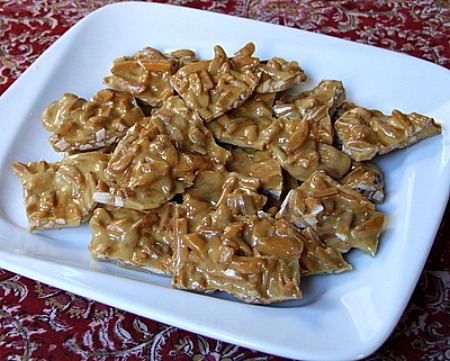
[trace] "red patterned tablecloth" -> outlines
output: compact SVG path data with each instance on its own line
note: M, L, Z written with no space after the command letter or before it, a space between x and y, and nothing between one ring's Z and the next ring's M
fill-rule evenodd
M0 360L229 360L282 360L281 358L254 351L194 334L98 303L21 276L0 268ZM448 0L433 1L425 0L411 1L399 0L353 1L297 0L170 0L161 2L235 15L331 35L402 52L434 62L450 69L450 4ZM418 284L404 314L389 339L367 360L450 360L450 207L448 207L439 232ZM4 92L27 68L48 47L71 26L97 8L118 1L104 0L21 0L0 0L0 95Z

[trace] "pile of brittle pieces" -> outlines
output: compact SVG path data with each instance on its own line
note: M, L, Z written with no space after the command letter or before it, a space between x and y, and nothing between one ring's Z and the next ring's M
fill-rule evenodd
M224 291L245 302L265 304L302 297L300 278L313 275L337 273L353 269L344 257L353 248L374 256L386 216L375 208L385 198L382 172L370 159L440 133L440 127L433 119L416 113L408 114L395 110L389 115L361 107L347 100L342 81L322 80L313 89L300 90L307 77L297 62L277 57L264 61L254 55L255 46L250 42L230 57L220 45L214 46L214 57L209 60L198 59L192 50L179 50L167 53L148 47L133 55L114 59L110 75L103 78L107 87L88 100L67 92L42 112L42 124L51 134L49 140L55 151L65 154L60 162L52 163L43 161L11 164L15 173L21 178L29 231L76 226L88 221L93 234L88 249L96 260L113 262L120 266L172 277L172 287L207 293Z

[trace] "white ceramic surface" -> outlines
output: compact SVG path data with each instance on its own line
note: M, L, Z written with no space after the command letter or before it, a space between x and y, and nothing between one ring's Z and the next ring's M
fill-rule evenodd
M116 4L97 10L68 31L23 74L0 99L1 134L0 141L0 267L131 312L215 338L259 350L291 358L310 360L358 359L367 356L380 346L396 325L416 284L439 226L450 192L450 72L442 67L408 56L342 40L289 28L203 11L157 4L133 2ZM47 141L49 135L40 124L39 117L45 106L68 91L83 97L90 97L103 87L101 80L108 72L113 59L122 55L130 55L146 46L163 49L192 48L203 58L212 57L214 44L220 44L231 54L249 41L254 41L260 58L276 56L298 61L309 76L306 90L322 79L341 79L346 87L349 99L363 106L389 112L395 108L408 112L415 111L433 116L443 124L443 135L431 138L409 148L383 157L378 163L385 173L388 200L379 208L388 214L388 221L377 256L373 258L360 252L351 252L349 259L355 271L339 275L314 277L303 280L304 300L270 307L248 305L222 297L212 297L171 289L168 278L124 270L112 265L93 261L87 251L90 235L88 226L30 234L26 232L26 222L19 179L12 174L10 163L16 161L58 160L61 156L54 153Z

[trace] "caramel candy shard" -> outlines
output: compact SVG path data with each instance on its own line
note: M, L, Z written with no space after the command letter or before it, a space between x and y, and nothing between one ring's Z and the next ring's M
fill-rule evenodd
M24 163L14 162L12 166L15 174L21 178L25 206L28 222L28 231L32 232L38 230L76 226L89 219L96 204L92 196L98 181L102 179L111 155L94 152L68 156L56 163L48 163L44 161Z
M206 124L206 125L213 133L216 138L221 142L238 146L262 150L266 147L266 142L264 138L264 131L271 125L274 120L272 113L272 107L274 103L276 95L275 93L270 93L264 94L255 92L248 100L237 108L229 111Z
M358 107L356 104L348 100L345 100L341 105L337 107L335 112L334 113L333 119L334 121L341 117L343 114L350 110Z
M322 172L315 172L299 187L290 191L276 216L284 218L301 228L310 227L315 230L327 246L335 248L342 252L346 252L352 248L357 248L373 256L377 250L379 237L382 230L385 218L384 214L375 210L375 206L362 195L350 188L339 183Z
M314 89L300 93L288 94L284 96L274 105L273 109L275 116L279 117L296 118L305 118L308 119L310 136L314 138L317 142L333 145L334 139L334 131L332 119L337 107L341 106L345 99L345 90L341 81L329 80L322 80Z
M261 180L261 188L269 192L270 195L277 199L279 199L284 188L284 180L282 168L277 160L270 155L268 151L261 151L250 149L235 148L231 150L232 154L232 160L227 164L227 168L231 171L249 175L250 176Z
M171 272L173 228L174 221L177 217L176 204L169 202L159 208L143 212L131 209L115 207L96 208L90 222L92 237L89 247L92 257L99 261L109 261L123 267L170 276Z
M284 59L277 57L275 57L267 61L261 62L258 69L261 70L261 79L259 84L256 89L257 92L264 93L272 93L287 90L298 85L306 80L306 76L304 72L296 61L291 61L289 62Z
M228 57L223 48L217 44L214 48L215 55L212 60L202 60L195 63L188 64L179 69L171 78L171 84L176 91L183 99L189 108L193 110L197 110L202 118L207 122L223 114L227 111L235 108L241 105L245 100L249 98L260 82L261 73L258 69L260 60L252 55L255 49L254 44L250 43L241 48L233 57Z
M365 162L353 162L351 170L346 176L339 180L340 183L351 188L360 193L370 201L377 204L383 203L385 196L383 175L381 169L373 163Z
M417 113L405 114L398 110L393 110L390 116L384 114L377 110L369 110L361 107L357 107L346 112L335 122L334 126L338 137L342 145L342 150L358 162L372 159L377 154L381 155L392 151L396 149L400 149L416 143L421 140L441 133L441 126L431 118Z
M253 216L258 214L263 208L268 198L259 193L247 188L241 188L233 189L235 179L231 178L225 182L223 192L217 204L216 208L219 208L224 205L230 209L231 213L234 217L241 216Z
M188 188L183 194L183 198L188 197L207 203L210 207L214 207L220 199L223 189L224 182L228 179L230 174L222 167L216 168L199 172L198 173L191 187ZM260 184L258 181L257 188Z
M188 223L188 233L195 233L198 226L201 224L205 217L209 215L213 210L213 206L208 201L202 200L197 199L189 194L186 191L183 195L182 209L183 207L185 214L185 218Z
M190 50L181 49L167 54L165 54L158 50L150 47L146 47L132 56L125 56L115 59L111 68L111 75L104 78L104 83L111 87L128 93L153 107L161 106L163 101L167 99L174 94L170 81L172 75L181 67L187 64L197 61L195 53Z
M155 110L150 118L147 119L148 123L145 127L157 127L159 134L169 135L175 142L177 149L184 153L188 153L206 157L210 159L215 163L226 164L231 157L231 153L227 150L216 143L213 133L205 127L202 119L197 112L190 110L179 96L173 96L163 103L162 107Z
M257 192L261 186L261 180L235 172L229 172L222 168L218 167L217 169L202 171L198 173L193 185L184 192L183 197L183 205L186 211L186 217L189 222L189 233L194 233L198 225L218 207L223 204L229 205L232 209L234 215L253 215L262 210L267 200L265 196Z
M312 228L308 227L301 230L303 237L304 249L300 258L301 274L302 276L306 276L322 274L334 274L352 270L352 266L345 261L341 252L334 248L326 245Z
M303 249L303 243L299 234L287 221L275 219L263 214L247 217L233 217L230 210L225 206L220 206L208 222L198 227L196 233L188 233L188 223L186 219L177 220L174 245L172 286L177 288L209 293L217 291L224 291L247 303L258 303L265 304L292 299L300 299L302 295L299 285L300 281L299 258Z
M128 129L143 118L144 114L134 98L125 93L108 89L100 90L92 99L86 100L70 93L65 93L62 98L51 103L44 111L41 117L42 123L47 130L53 133L49 140L55 151L73 153L77 152L95 150L116 144L125 134Z
M276 119L269 129L265 133L269 151L280 163L283 168L296 179L303 181L307 179L314 171L319 170L323 171L334 178L341 178L347 173L351 165L351 160L349 156L331 145L320 143L310 137L310 126L306 117L302 118L289 118L281 117Z
M99 183L94 196L95 201L104 204L142 210L158 208L177 194L181 193L193 184L197 171L210 168L213 164L206 158L194 155L181 153L174 145L172 139L166 135L149 134L149 130L137 123L127 134L118 145L109 162L106 172L105 180Z

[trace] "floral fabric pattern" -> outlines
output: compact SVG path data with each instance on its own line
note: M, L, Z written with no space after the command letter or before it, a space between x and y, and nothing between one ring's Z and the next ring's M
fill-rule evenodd
M120 310L35 281L0 268L0 360L94 360L99 361L120 360L229 361L285 360L278 357L247 349L192 333ZM447 0L433 1L377 0L373 1L283 0L158 0L157 2L224 13L343 38L404 53L430 61L450 69L450 4ZM448 207L438 234L418 284L406 310L393 333L383 346L366 360L450 360L450 207ZM6 91L34 61L66 31L78 21L93 11L118 0L56 0L0 0L0 94Z

